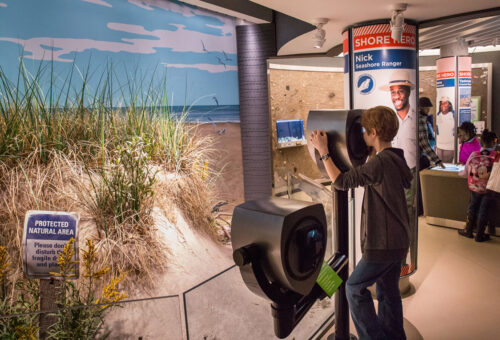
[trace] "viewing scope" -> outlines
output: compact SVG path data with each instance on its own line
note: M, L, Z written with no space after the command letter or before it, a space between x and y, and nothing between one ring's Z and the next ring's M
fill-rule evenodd
M239 266L241 275L246 286L254 293L272 302L271 306L276 337L283 338L288 336L318 298L323 298L327 296L316 283L324 259L326 248L326 217L322 204L273 197L268 199L245 202L235 208L232 221L232 241L234 262ZM345 263L343 259L336 258L330 263L340 267Z

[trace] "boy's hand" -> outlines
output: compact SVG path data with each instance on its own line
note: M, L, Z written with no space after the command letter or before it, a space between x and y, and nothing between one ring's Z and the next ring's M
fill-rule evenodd
M315 149L317 149L321 156L329 152L328 147L328 143L326 131L322 130L313 130L310 136L310 140Z

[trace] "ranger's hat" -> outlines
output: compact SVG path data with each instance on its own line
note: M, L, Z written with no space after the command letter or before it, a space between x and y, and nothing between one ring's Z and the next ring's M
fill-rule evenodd
M440 99L440 102L451 102L449 98L450 97L444 96L443 95Z
M390 78L389 83L385 85L380 86L379 89L383 91L390 91L390 87L393 86L399 85L400 86L407 86L411 88L409 89L413 89L415 85L411 82L409 72L405 70L401 69L397 69L391 74Z

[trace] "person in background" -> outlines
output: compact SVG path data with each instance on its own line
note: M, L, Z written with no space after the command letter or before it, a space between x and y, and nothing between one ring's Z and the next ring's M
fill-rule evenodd
M465 228L458 230L459 235L469 238L474 238L473 233L474 225L477 226L477 233L475 237L475 242L483 242L489 240L489 235L484 233L486 226L489 222L490 211L492 204L490 196L486 194L486 188L497 154L495 150L495 143L496 135L485 128L481 136L481 143L482 147L480 151L473 151L467 161L463 170L459 174L468 176L468 187L471 195L467 215L467 220Z
M432 125L429 124L428 119L428 114L432 105L431 100L427 97L421 97L419 100L419 136L420 157L419 166L419 172L429 167L431 164L439 166L445 170L445 167L443 163L435 153L431 144L431 138L434 139L434 145L436 144L432 130ZM417 193L419 198L417 207L417 211L419 216L423 214L423 207L420 183L418 183Z
M434 151L429 136L435 141L431 125L430 127L427 119L429 111L432 106L430 99L426 97L422 97L419 101L419 145L422 155L426 157L431 164L442 166L440 167L445 168L442 161ZM421 160L420 168L421 170L426 168L430 165L424 167Z
M433 122L433 117L430 113L430 108L433 107L431 100L427 97L421 97L419 100L419 113L422 117L419 118L419 120L424 117L426 118L425 125L427 129L427 137L430 147L434 150L436 145L436 141L434 133ZM421 123L419 124L423 124L423 118ZM419 127L419 131L421 131L420 126Z
M399 124L396 114L390 107L378 106L363 112L361 120L364 140L368 146L373 147L370 159L365 164L342 173L332 159L329 152L326 131L313 130L310 137L311 144L318 150L326 170L336 189L345 190L361 186L365 188L361 220L361 246L363 255L346 283L346 293L353 321L360 339L406 339L403 323L403 312L399 284L401 262L406 258L411 238L404 189L410 186L412 175L404 157L404 150L391 147L391 142L398 132ZM376 283L377 298L379 302L377 315L371 295L367 288Z
M454 115L453 107L448 97L445 96L441 98L439 105L439 112L437 113L436 126L436 152L438 156L443 162L448 163L453 161L454 155L455 120Z
M458 164L465 164L472 152L481 150L481 145L476 136L476 128L474 124L466 121L461 124L458 128L457 134L459 143L460 143L459 159Z

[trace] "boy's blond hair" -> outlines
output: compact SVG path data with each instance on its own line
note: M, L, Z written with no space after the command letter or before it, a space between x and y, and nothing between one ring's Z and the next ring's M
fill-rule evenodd
M391 142L397 134L399 128L399 124L398 119L395 112L391 108L384 106L378 106L365 110L362 115L361 124L368 132L372 130L370 129L375 129L381 141L387 142Z

